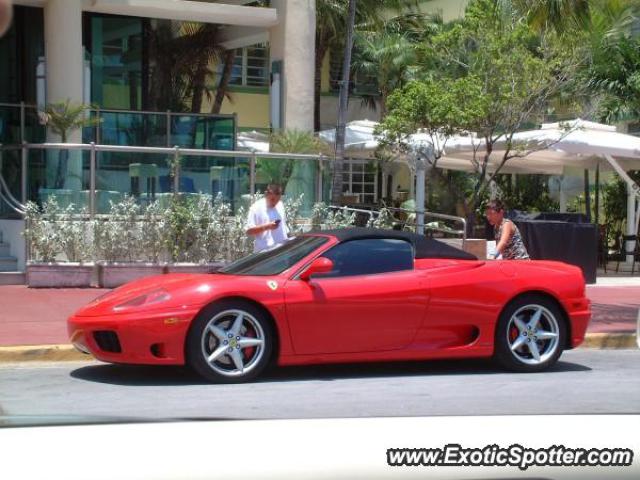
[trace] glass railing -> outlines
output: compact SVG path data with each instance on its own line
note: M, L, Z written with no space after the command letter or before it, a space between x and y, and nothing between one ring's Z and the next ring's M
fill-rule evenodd
M100 120L96 126L82 128L82 138L85 143L94 142L98 144L110 145L161 147L172 147L177 145L181 147L220 150L234 150L236 134L236 115L224 115L142 111L102 109L89 109L91 117ZM34 143L44 142L46 138L46 127L40 123L36 105L0 103L0 145L18 145L23 142Z
M134 197L141 206L156 201L166 207L176 192L186 198L202 195L208 196L212 202L219 196L236 212L242 207L246 210L250 205L254 194L262 192L269 182L284 184L286 197L296 198L304 193L304 200L301 210L309 213L315 201L330 201L331 174L329 158L317 155L257 154L246 152L202 149L188 149L160 147L136 147L87 144L25 144L19 148L2 148L2 175L9 180L16 198L41 204L54 196L62 209L74 204L75 211L96 215L108 213L112 203L117 203L127 197ZM22 177L22 164L27 164L27 175Z
M23 141L33 143L43 142L45 138L45 128L40 124L36 107L24 104L14 104L0 103L0 144L7 145L14 145L21 144Z
M22 164L21 149L4 149L0 150L0 175L6 186L10 195L19 201L22 201L21 194L22 168ZM0 218L19 218L20 215L11 204L6 201L0 201ZM0 185L0 193L2 190L3 185Z

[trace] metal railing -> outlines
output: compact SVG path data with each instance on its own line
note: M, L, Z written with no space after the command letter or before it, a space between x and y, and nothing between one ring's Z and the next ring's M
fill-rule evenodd
M318 162L319 168L319 173L316 177L316 198L322 198L323 182L320 165L332 158L320 153L316 155L310 154L271 153L239 151L195 149L176 146L171 148L159 147L126 146L89 144L56 143L30 144L26 142L19 146L12 145L8 146L0 145L0 152L14 150L21 150L21 202L17 201L13 195L8 190L0 172L0 183L4 187L2 193L8 193L8 199L2 198L15 210L20 213L24 213L28 189L28 162L30 150L53 150L90 151L89 166L89 215L93 218L96 213L96 189L97 153L104 152L137 153L146 154L163 154L174 157L173 186L175 191L179 190L181 170L180 157L185 156L236 158L249 158L249 194L256 195L256 167L258 159L286 159Z
M440 228L429 224L430 223L420 224L413 222L409 222L394 218L393 220L395 224L402 225L403 229L409 226L415 229L421 225L425 230L436 231L442 233L461 236L463 243L463 247L467 237L466 218L432 212L426 210L419 212L416 210L411 210L399 208L387 207L382 207L393 213L402 213L408 216L413 215L416 219L418 213L422 213L426 217L450 221L453 221L462 225L460 230ZM381 215L381 210L370 210L332 205L328 207L335 210L358 214L366 216L366 224L368 225Z
M425 210L421 211L415 210L410 210L399 208L385 207L392 212L400 212L409 215L413 215L416 219L418 213L422 213L425 218L432 218L460 223L462 226L461 230L447 229L431 225L430 223L424 223L420 224L416 222L405 222L405 226L409 224L413 227L422 227L427 230L440 232L441 233L457 235L461 236L464 243L467 238L467 220L463 217L449 215L432 212Z

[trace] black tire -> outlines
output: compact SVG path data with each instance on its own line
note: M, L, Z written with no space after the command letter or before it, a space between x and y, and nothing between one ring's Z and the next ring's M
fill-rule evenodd
M519 372L539 372L547 369L556 363L562 352L566 343L566 322L562 311L553 300L543 295L535 294L528 294L517 298L508 305L501 314L496 327L494 342L494 359L503 367L509 370ZM536 311L541 311L539 323L534 330L528 328ZM514 314L518 319L524 322L525 329L519 329ZM555 334L555 338L548 338L541 340L538 335L549 337L549 333ZM534 358L534 350L538 351L539 359ZM518 341L520 346L515 346ZM512 346L516 347L512 352Z
M274 333L271 321L262 310L249 302L230 300L224 300L210 305L201 312L193 322L188 333L185 345L186 362L194 371L207 380L214 383L241 383L250 381L258 377L269 363L272 355L274 340ZM262 338L263 342L261 346L241 348L235 344L234 337L227 341L234 343L224 345L219 337L210 332L209 327L210 323L215 323L216 327L228 334L238 313L243 311L242 329L238 337L243 338ZM225 352L231 351L236 356L235 347L245 362L246 370L240 370L230 354ZM206 358L218 349L224 350L217 359L210 363Z

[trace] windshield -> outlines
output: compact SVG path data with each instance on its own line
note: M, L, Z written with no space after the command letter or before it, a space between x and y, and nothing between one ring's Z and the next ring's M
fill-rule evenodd
M294 265L322 245L327 242L328 238L324 237L306 236L308 237L298 237L290 241L283 245L271 250L255 253L240 259L232 263L217 273L243 275L256 275L261 276L276 275L281 273Z

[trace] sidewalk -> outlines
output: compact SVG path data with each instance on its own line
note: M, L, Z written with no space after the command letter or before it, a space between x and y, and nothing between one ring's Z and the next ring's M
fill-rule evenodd
M0 286L0 361L11 361L16 358L16 352L20 352L19 359L47 360L54 359L87 359L85 355L72 353L68 341L66 326L66 319L77 309L108 290L104 289L30 289L25 286ZM588 331L585 346L601 348L622 347L634 347L638 313L640 306L640 283L637 278L609 280L587 287L587 295L592 301L593 316Z

